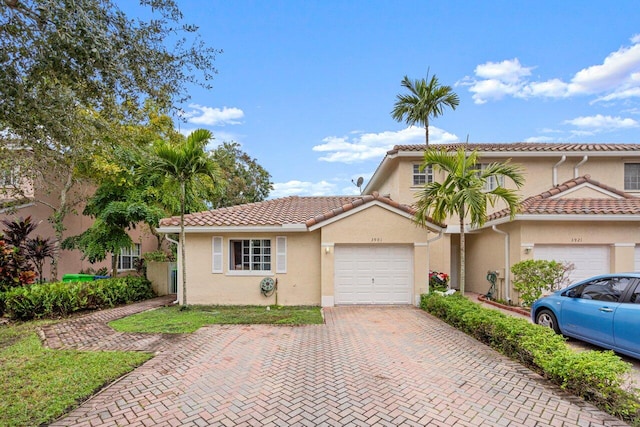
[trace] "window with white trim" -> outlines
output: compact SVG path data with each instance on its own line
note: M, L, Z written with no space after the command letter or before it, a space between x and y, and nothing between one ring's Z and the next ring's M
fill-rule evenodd
M485 183L484 188L485 191L490 191L494 190L499 187L504 187L504 176L492 176L488 177ZM477 165L479 171L478 174L479 174L489 166L490 164L482 163Z
M640 190L640 163L624 163L624 190Z
M19 182L19 174L17 168L13 168L11 169L7 169L0 171L0 187L14 187L18 186Z
M243 239L241 240L230 240L230 246L229 269L239 271L271 271L272 258L271 243L271 239Z
M418 186L433 182L433 170L431 165L430 165L423 169L421 164L413 164L413 186Z
M118 265L117 267L119 271L124 270L132 270L136 268L136 263L140 260L141 254L141 244L135 242L132 247L128 248L122 248L119 255L118 260Z

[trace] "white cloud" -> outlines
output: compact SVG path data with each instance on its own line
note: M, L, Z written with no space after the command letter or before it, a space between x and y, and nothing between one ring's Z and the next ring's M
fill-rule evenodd
M525 139L524 142L533 143L541 143L557 141L557 140L558 139L545 136L539 136L535 137L530 137Z
M313 151L325 153L319 160L329 162L354 163L374 159L381 159L395 145L423 144L425 139L425 129L412 126L399 131L386 131L379 133L358 133L341 137L331 136L323 139L324 143L313 147ZM429 130L429 143L446 143L459 140L455 135L430 125Z
M474 73L479 77L489 80L495 80L511 84L515 84L520 82L522 78L531 75L531 69L534 67L523 67L517 58L510 60L505 60L499 63L489 62L477 66Z
M634 35L631 39L632 46L623 47L611 53L603 60L602 64L592 65L576 72L568 82L558 78L554 78L544 81L530 81L532 67L524 67L517 58L500 62L489 62L477 66L474 71L475 76L466 76L455 85L468 86L475 104L483 104L491 100L499 100L506 96L512 96L516 98L529 98L534 97L557 98L568 97L580 95L603 95L594 101L610 101L635 97L640 97L640 35Z
M189 123L201 124L205 125L214 126L234 125L243 123L238 120L244 118L244 113L241 109L233 107L214 108L200 105L198 104L191 104L188 106L194 110L184 113L184 116Z
M270 194L270 198L277 198L295 195L300 196L323 196L335 194L336 185L327 181L313 182L292 180L284 183L273 183L273 189Z
M639 126L638 122L630 118L625 118L608 116L604 116L600 114L593 116L584 116L569 120L566 120L565 123L575 126L578 128L583 129L583 132L597 132L609 130L634 128Z

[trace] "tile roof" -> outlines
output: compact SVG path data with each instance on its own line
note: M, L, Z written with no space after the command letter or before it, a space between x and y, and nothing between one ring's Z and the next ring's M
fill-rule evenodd
M310 227L362 205L376 201L380 202L401 210L411 215L415 214L415 208L400 204L375 192L371 195L357 196L340 196L308 197L294 196L223 208L185 215L185 226L189 227L270 226L281 226L287 224L299 224ZM160 227L180 226L180 216L175 216L170 218L165 218L160 221Z
M613 188L591 179L588 174L565 182L542 193L525 199L521 204L518 214L541 215L579 215L624 214L640 214L640 198ZM617 195L622 198L601 199L591 198L553 198L580 185L587 183ZM507 208L488 216L488 221L510 216Z
M605 143L593 144L571 143L534 143L516 142L514 143L462 143L440 144L430 144L430 147L439 148L445 148L450 151L463 147L468 151L476 150L484 152L630 152L635 151L640 153L640 144L611 144ZM391 150L386 153L389 155L395 154L401 151L424 151L426 147L423 143L416 145L397 145Z

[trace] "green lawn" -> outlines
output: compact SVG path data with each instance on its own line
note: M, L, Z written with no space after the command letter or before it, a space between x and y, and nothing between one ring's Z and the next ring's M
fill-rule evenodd
M253 306L192 306L182 311L180 306L170 306L137 314L111 322L109 325L118 331L125 332L170 333L192 333L204 325L217 324L272 324L287 325L322 324L323 320L320 307L299 307L279 306L275 307Z
M53 421L104 386L148 360L152 355L147 353L135 352L88 352L69 350L54 350L43 348L35 329L44 321L5 325L0 327L0 426L34 426Z

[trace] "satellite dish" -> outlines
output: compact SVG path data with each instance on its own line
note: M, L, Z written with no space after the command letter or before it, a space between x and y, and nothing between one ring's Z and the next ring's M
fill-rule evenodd
M359 188L360 192L361 193L362 193L362 189L361 188L363 184L364 179L363 177L358 177L356 182L352 178L351 182Z

